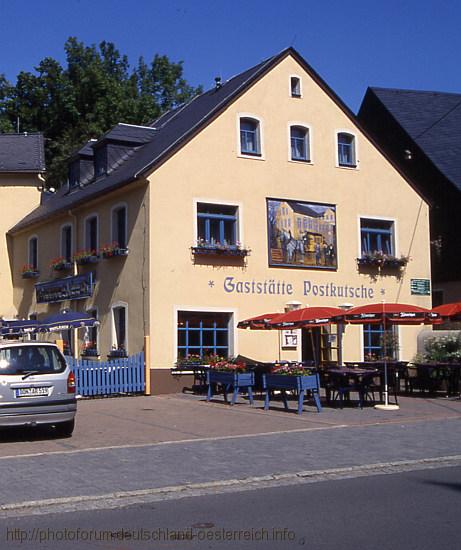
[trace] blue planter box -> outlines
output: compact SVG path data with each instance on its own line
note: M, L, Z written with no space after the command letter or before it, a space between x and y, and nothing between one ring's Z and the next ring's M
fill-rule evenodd
M210 401L213 395L213 384L219 384L223 386L224 398L227 403L227 394L231 387L233 388L233 396L231 404L235 404L239 392L241 388L245 388L248 393L250 403L253 404L252 386L254 385L254 372L237 373L233 372L217 371L210 369L207 373L207 380L208 388L207 401Z
M321 412L322 408L320 402L319 394L320 388L319 374L305 375L293 375L267 374L263 374L263 388L266 392L265 397L265 404L264 409L269 410L270 390L276 389L281 390L285 408L288 410L288 405L286 397L286 390L296 390L298 393L298 414L302 413L305 392L309 390L312 392L318 412Z

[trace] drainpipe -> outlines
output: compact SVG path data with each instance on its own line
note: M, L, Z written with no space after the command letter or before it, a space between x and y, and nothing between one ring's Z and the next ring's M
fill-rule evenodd
M78 221L77 216L73 213L71 209L68 210L68 215L74 219L73 227L75 227L75 235L73 235L72 247L75 255L77 249L78 237ZM78 329L72 329L72 340L73 356L76 360L78 357ZM73 276L78 275L78 270L76 261L74 259L73 264Z

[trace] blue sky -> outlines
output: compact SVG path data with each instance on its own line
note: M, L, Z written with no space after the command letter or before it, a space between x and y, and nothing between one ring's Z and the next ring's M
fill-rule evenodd
M368 85L375 86L461 92L461 72L459 66L461 47L461 1L455 0L200 0L0 0L0 70L13 82L20 70L32 71L41 59L50 56L64 62L63 44L69 36L75 36L87 45L111 40L133 65L142 54L148 62L155 53L165 54L173 61L184 60L185 76L190 83L211 87L215 76L220 75L224 80L289 46L294 46L341 98L356 112Z

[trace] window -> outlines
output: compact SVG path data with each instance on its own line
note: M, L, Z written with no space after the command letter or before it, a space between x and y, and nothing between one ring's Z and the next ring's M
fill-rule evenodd
M257 156L261 156L260 126L259 121L251 118L240 118L240 148L241 154Z
M127 208L124 206L120 206L115 208L112 212L112 241L117 243L120 248L127 248Z
M211 245L220 244L230 246L236 245L238 240L237 231L237 217L238 207L234 206L222 205L203 203L197 203L197 238L198 244L206 244Z
M98 220L97 216L92 216L87 218L85 224L85 246L87 250L93 251L97 251L98 247Z
M178 348L177 352L178 358L184 358L191 355L197 355L201 357L209 355L217 355L225 357L229 356L230 349L229 344L229 329L231 318L231 313L188 312L178 311Z
M113 346L118 350L127 350L127 306L125 305L114 306L112 310L113 312L113 324L114 328L113 341Z
M31 268L36 271L38 270L38 238L36 237L32 237L29 239L28 248L28 263Z
M85 346L84 350L97 350L99 346L98 345L98 326L91 327L87 327L85 330L84 342ZM98 319L97 309L90 309L86 312L94 318Z
M72 258L72 226L68 225L61 228L61 256L64 258L66 262L71 262Z
M356 167L355 137L351 134L345 133L338 133L337 137L338 153L338 165L348 167Z
M299 77L294 76L290 78L290 84L291 96L297 98L301 97L301 81Z
M371 219L360 219L361 245L361 256L372 254L376 252L382 253L390 256L394 256L394 224L392 221Z
M398 336L397 327L394 326L386 327L386 333L384 333L384 328L383 324L363 324L363 347L364 359L367 360L383 359L385 356L394 359L398 359L398 351L399 347L398 342Z
M291 160L300 161L310 161L309 146L309 131L307 128L299 126L291 126L290 131Z

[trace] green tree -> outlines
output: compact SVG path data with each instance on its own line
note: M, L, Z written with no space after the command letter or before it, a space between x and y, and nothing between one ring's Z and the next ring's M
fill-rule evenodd
M19 122L19 131L40 132L44 133L48 185L58 186L66 179L68 158L70 154L91 138L97 138L117 123L147 124L164 112L183 103L202 91L201 87L191 87L183 77L183 62L171 62L167 56L156 54L149 64L141 57L135 69L130 66L127 56L121 55L113 43L104 41L97 45L88 46L71 36L65 43L66 67L49 57L42 60L33 72L20 72L14 86L0 74L0 132L16 131Z

